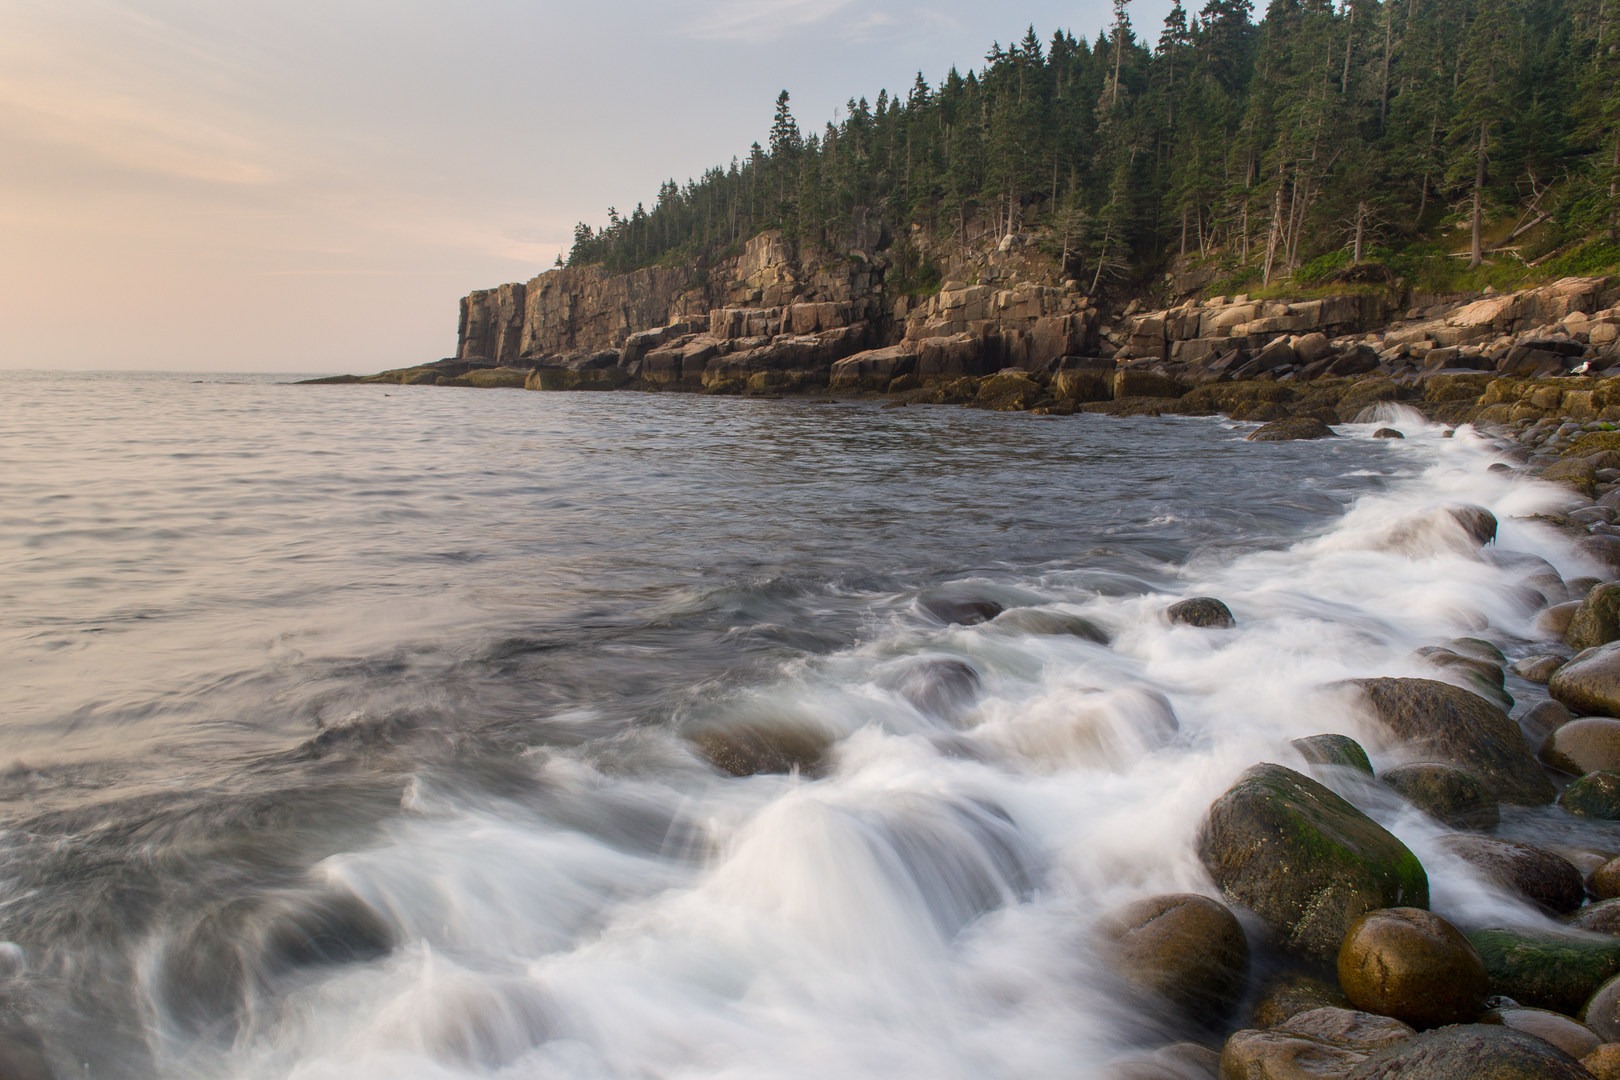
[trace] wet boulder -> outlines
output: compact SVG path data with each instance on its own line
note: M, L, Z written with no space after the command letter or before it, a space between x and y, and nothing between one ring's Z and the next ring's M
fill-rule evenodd
M1604 982L1585 1003L1580 1015L1583 1021L1604 1040L1609 1042L1620 1041L1620 977L1613 977Z
M834 739L832 733L818 727L786 719L774 722L762 719L722 721L704 725L687 736L701 756L718 769L737 777L765 774L783 774L797 771L812 776L823 774L829 766Z
M1309 974L1291 972L1273 976L1261 986L1246 1026L1257 1028L1273 1028L1301 1013L1321 1008L1348 1008L1350 1003L1338 987Z
M1375 718L1387 732L1407 745L1415 758L1445 762L1473 774L1499 802L1521 805L1542 805L1552 802L1557 792L1542 771L1521 730L1501 709L1467 690L1434 680L1406 678L1380 678L1355 681Z
M1442 846L1493 881L1555 914L1567 913L1579 907L1585 900L1584 884L1579 869L1559 855L1526 844L1473 834L1454 834L1441 839Z
M1498 1024L1545 1040L1574 1058L1583 1058L1602 1044L1602 1040L1589 1027L1570 1017L1552 1011L1518 1006L1507 1006L1491 1009L1480 1017L1480 1023Z
M1268 442L1311 440L1336 437L1337 433L1319 418L1308 416L1296 416L1267 423L1247 436L1247 441Z
M1210 597L1195 597L1176 603L1166 610L1166 615L1172 624L1180 624L1203 628L1226 629L1236 625L1234 617L1227 605L1218 599Z
M1399 430L1387 427L1382 427L1373 432L1372 438L1377 439L1388 439L1403 440L1406 436Z
M1580 1060L1596 1080L1620 1080L1620 1042L1604 1043Z
M1565 925L1572 929L1616 936L1620 936L1620 901L1612 899L1601 899L1596 902L1580 908L1566 918Z
M1096 927L1099 941L1112 969L1135 989L1172 1005L1187 1019L1205 1027L1218 1027L1242 994L1248 975L1249 949L1243 928L1231 911L1218 902L1193 893L1149 897L1105 916Z
M1540 702L1528 709L1516 719L1525 733L1530 745L1540 747L1556 729L1574 718L1566 706L1555 700L1548 699Z
M992 620L1002 614L1005 609L1003 605L988 597L972 595L951 590L939 590L924 594L918 598L919 607L933 617L946 625L972 626Z
M1539 654L1523 658L1513 663L1511 669L1514 674L1527 681L1539 685L1546 685L1557 671L1567 661L1564 657L1548 654Z
M1551 695L1578 715L1591 716L1611 716L1620 712L1620 641L1583 651L1558 671L1547 684Z
M1580 1062L1540 1038L1503 1026L1472 1024L1446 1027L1419 1034L1399 1044L1373 1054L1350 1074L1351 1080L1592 1080Z
M1234 1033L1227 1041L1220 1058L1221 1077L1239 1080L1340 1080L1353 1074L1352 1070L1379 1050L1405 1042L1415 1034L1411 1028L1395 1019L1347 1009L1326 1007L1304 1012L1269 1030L1245 1030Z
M924 715L952 722L959 720L977 701L982 684L980 674L971 664L957 658L929 657L912 660L879 678L878 685L895 692Z
M1620 537L1608 535L1592 535L1579 540L1575 546L1577 552L1602 566L1610 576L1620 575Z
M1477 777L1467 771L1442 762L1413 762L1387 769L1381 779L1414 806L1452 828L1489 829L1499 823L1499 810L1495 799Z
M1574 1016L1604 983L1620 972L1620 939L1576 931L1521 927L1482 929L1467 935L1485 962L1492 994L1507 997L1522 1005L1543 1008Z
M1370 776L1374 775L1374 769L1364 748L1355 740L1341 734L1327 733L1293 740L1292 744L1309 764L1351 768Z
M1540 759L1549 766L1575 776L1601 770L1620 771L1620 720L1609 717L1591 716L1573 720L1561 726L1550 735L1540 748Z
M1581 601L1564 634L1565 643L1575 649L1594 648L1620 639L1620 582L1610 582L1593 588Z
M1607 861L1589 873L1586 880L1586 886L1590 895L1601 900L1605 899L1620 898L1620 856Z
M1079 615L1047 608L1023 607L1006 610L992 620L992 625L999 630L1032 635L1057 636L1073 636L1104 645L1109 644L1110 636L1103 627L1091 620Z
M1620 772L1608 771L1596 771L1576 779L1560 795L1558 804L1573 815L1597 820L1620 821Z
M1311 778L1279 765L1262 763L1251 768L1209 808L1198 841L1200 858L1228 899L1257 914L1288 947L1324 959L1335 957L1349 924L1366 911L1387 907L1428 906L1428 880L1420 862L1405 845L1348 802Z
M1357 1008L1398 1019L1419 1029L1472 1021L1484 1011L1488 980L1483 960L1468 939L1449 922L1423 909L1396 908L1369 912L1353 922L1343 941L1337 956L1338 978L1346 996Z

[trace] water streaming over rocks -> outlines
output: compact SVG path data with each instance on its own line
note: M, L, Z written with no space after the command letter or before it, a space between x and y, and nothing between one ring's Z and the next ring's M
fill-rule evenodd
M1566 496L1500 469L1491 443L1465 429L1454 438L1395 407L1322 443L1246 444L1247 427L1209 419L1038 418L966 411L634 395L549 395L388 387L293 388L262 379L7 374L0 400L0 997L0 1061L96 1077L1076 1077L1181 1033L1124 991L1091 934L1104 912L1154 893L1214 893L1194 846L1209 803L1256 761L1308 767L1293 739L1336 731L1360 738L1380 768L1402 759L1342 683L1382 675L1468 680L1417 649L1483 636L1515 658L1546 650L1533 619L1564 579L1595 571L1561 534L1528 519ZM1461 926L1552 924L1444 844L1449 829L1383 790L1356 797L1424 861L1436 910ZM1504 805L1501 837L1617 846L1614 824ZM1480 552L1451 504L1485 506L1501 521L1496 543ZM1235 626L1171 620L1171 604L1203 596L1225 603ZM1510 675L1521 708L1546 692Z

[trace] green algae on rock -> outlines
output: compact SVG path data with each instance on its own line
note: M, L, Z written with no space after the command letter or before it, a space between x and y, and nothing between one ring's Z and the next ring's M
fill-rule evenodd
M1378 908L1428 905L1428 880L1421 863L1405 845L1354 806L1319 783L1284 766L1268 763L1251 767L1210 807L1198 840L1200 858L1228 899L1257 914L1288 947L1325 960L1336 956L1347 928L1359 915Z

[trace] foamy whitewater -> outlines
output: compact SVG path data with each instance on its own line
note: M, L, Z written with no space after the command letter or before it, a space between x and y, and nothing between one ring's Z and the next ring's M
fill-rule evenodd
M1549 564L1567 579L1596 570L1530 516L1565 502L1556 488L1497 470L1490 440L1389 413L1406 440L1372 440L1373 424L1345 425L1334 443L1246 444L1246 426L1215 419L1105 419L627 394L567 395L390 387L289 387L264 379L6 374L0 387L0 941L0 1041L37 1032L59 1077L1003 1078L1082 1077L1175 1035L1118 987L1087 936L1099 914L1153 892L1214 892L1192 849L1203 811L1245 767L1265 759L1304 768L1289 740L1332 730L1362 738L1379 766L1397 761L1330 684L1370 674L1447 678L1413 651L1469 634L1529 654ZM1436 910L1465 926L1542 920L1435 847L1442 826L1367 789L1357 794L1429 867ZM819 774L730 777L703 760L689 735L742 725L835 740ZM1436 512L1455 502L1486 506L1502 520L1497 543L1476 552ZM1197 594L1222 598L1238 618L1235 631L1170 626L1163 609ZM1559 810L1504 810L1503 837L1578 836L1584 827ZM991 600L1019 614L964 628L929 614L938 600ZM1055 628L1026 609L1088 620L1112 637L1106 646ZM1521 710L1541 692L1509 676Z

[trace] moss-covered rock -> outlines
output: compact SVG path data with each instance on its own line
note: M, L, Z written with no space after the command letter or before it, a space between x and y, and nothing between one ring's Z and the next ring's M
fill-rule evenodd
M1583 458L1606 451L1620 451L1620 431L1600 431L1586 433L1579 436L1563 452L1564 458Z
M1609 938L1580 932L1526 928L1488 928L1467 935L1486 964L1491 993L1511 998L1518 1003L1575 1016L1601 985L1620 972L1620 938Z
M1467 690L1432 680L1401 678L1382 678L1356 681L1374 717L1393 736L1403 741L1419 759L1446 762L1476 776L1498 801L1519 805L1542 805L1552 802L1557 792L1542 771L1520 728L1499 708Z
M444 385L487 389L502 388L524 388L530 372L523 369L501 368L479 368L470 370L462 375L443 383Z
M1365 912L1379 908L1428 905L1428 881L1421 863L1405 845L1341 797L1306 776L1274 763L1253 766L1211 806L1199 836L1199 857L1229 900L1253 911L1277 934L1285 946L1322 959L1335 958L1349 924Z
M1588 497L1594 496L1597 483L1596 470L1586 461L1576 458L1568 458L1548 466L1541 474L1542 479L1563 485Z
M1613 821L1620 820L1620 772L1610 771L1596 771L1581 777L1571 783L1559 797L1558 804L1570 813L1580 817Z
M1405 400L1417 397L1416 393L1388 379L1375 378L1361 381L1350 386L1340 398L1337 404L1337 415L1340 422L1357 422L1366 410L1381 403Z
M1293 740L1292 744L1306 761L1312 764L1348 767L1372 776L1375 771L1365 749L1355 740L1341 734L1327 733Z

